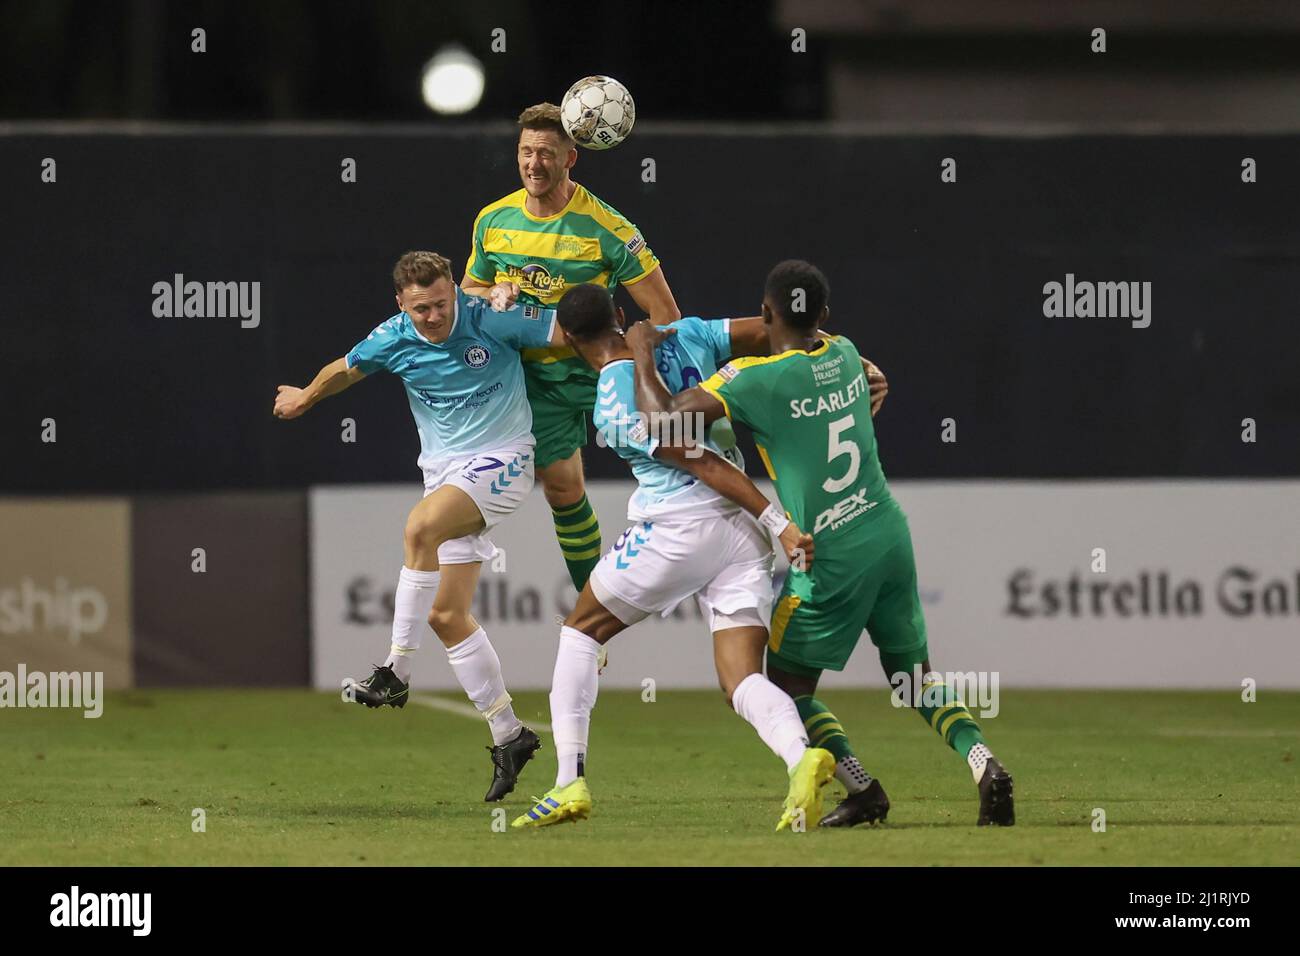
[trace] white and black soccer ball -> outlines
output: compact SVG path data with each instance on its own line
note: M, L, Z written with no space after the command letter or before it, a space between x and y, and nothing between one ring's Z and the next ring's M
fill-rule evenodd
M581 147L597 150L609 149L621 143L629 134L635 121L635 104L629 91L619 82L607 76L588 76L574 83L565 95L561 104L561 121L569 136Z

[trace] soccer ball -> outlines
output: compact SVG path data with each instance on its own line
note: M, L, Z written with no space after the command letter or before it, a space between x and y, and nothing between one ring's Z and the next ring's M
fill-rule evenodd
M635 118L635 106L631 94L621 83L607 76L588 76L576 82L565 95L561 104L561 121L569 136L579 145L588 149L601 150L612 148L622 142L631 131Z

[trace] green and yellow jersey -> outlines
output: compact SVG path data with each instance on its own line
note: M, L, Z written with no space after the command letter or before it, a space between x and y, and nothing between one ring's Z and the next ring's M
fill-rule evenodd
M869 389L858 351L847 338L837 336L823 340L812 350L792 350L771 356L734 358L700 386L721 401L728 417L751 427L761 457L786 512L797 525L815 536L817 543L816 561L843 551L842 541L865 529L873 511L892 501L880 463L871 415Z
M814 679L825 669L843 670L865 627L876 647L895 661L921 662L927 655L927 641L910 535L905 516L890 493L879 460L870 406L869 388L858 351L848 339L837 335L808 350L791 350L773 356L736 358L699 385L722 402L729 418L749 425L783 507L799 527L813 534L816 546L810 570L790 568L775 606L770 626L768 666Z
M619 285L630 286L650 275L660 264L633 223L576 183L574 193L562 211L546 218L533 215L525 207L527 192L522 188L483 208L474 222L472 248L465 268L469 275L485 283L509 281L519 284L521 301L553 308L571 286L590 282L611 290ZM567 379L576 372L595 381L595 373L567 347L522 350L522 357L532 377L555 381Z

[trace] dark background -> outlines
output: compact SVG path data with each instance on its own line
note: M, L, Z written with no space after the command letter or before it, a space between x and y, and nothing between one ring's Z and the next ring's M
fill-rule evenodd
M685 313L713 316L756 313L766 270L782 257L801 256L821 264L832 282L832 323L886 370L893 389L878 424L886 473L898 477L1084 477L1290 474L1300 465L1300 379L1296 365L1296 191L1287 171L1300 165L1297 138L1100 137L1032 138L805 136L635 136L611 154L583 154L574 174L643 228ZM269 415L277 383L303 384L395 310L389 271L405 248L432 248L450 255L459 276L477 208L516 187L511 134L312 136L241 135L13 137L2 142L0 176L12 184L0 252L10 278L0 292L6 344L2 446L20 452L1 476L8 491L259 487L412 479L418 443L401 387L390 377L369 380L289 424ZM1153 324L1136 330L1124 319L1044 318L1042 286L1069 272L1081 279L1151 280ZM180 272L188 279L262 282L261 326L242 330L238 319L154 318L152 285ZM591 474L622 476L622 464L592 448ZM1249 154L1260 163L1261 182L1242 184L1239 160ZM58 184L39 182L39 160L48 153L58 160ZM958 159L958 183L940 183L940 159ZM358 183L340 183L341 158L357 159ZM956 418L958 442L940 443L940 419ZM357 419L357 443L340 442L341 418ZM57 420L58 443L41 444L39 422ZM1244 417L1258 421L1258 443L1239 440ZM658 182L641 183L640 162L656 159Z
M713 316L756 312L766 269L785 256L815 260L832 281L832 324L886 369L893 389L876 427L890 477L1084 478L1300 475L1300 379L1295 358L1300 246L1295 172L1300 166L1300 8L1288 3L961 3L948 0L625 4L216 2L5 0L0 14L0 491L35 492L272 489L336 482L416 480L417 438L398 382L370 381L289 424L269 415L276 384L303 384L394 310L388 271L401 251L432 247L462 269L476 210L517 187L511 120L525 104L559 98L574 78L603 70L624 79L638 100L637 130L617 150L582 154L573 176L643 228L685 313ZM1140 330L1119 319L1045 319L1042 286L1070 272L1082 280L1152 282L1153 325ZM261 281L262 326L244 331L236 319L154 319L152 285L178 273L193 281ZM437 49L453 41L479 56L487 73L484 101L464 118L434 118L419 99L419 69ZM591 447L588 474L624 478L623 464ZM206 28L208 53L189 52L192 27ZM1090 52L1091 28L1108 29L1108 52ZM791 28L807 29L808 53L791 53ZM342 158L358 160L358 183L340 182ZM958 182L940 182L942 158L958 160ZM357 420L357 443L340 442L341 418ZM507 29L507 54L490 52L491 30ZM43 158L57 159L58 183L40 182ZM1240 181L1244 156L1258 161L1258 183ZM957 443L939 441L943 418L957 420ZM43 418L57 420L58 442L41 442ZM1258 442L1241 442L1242 419L1256 419ZM641 181L643 159L655 159L657 182Z

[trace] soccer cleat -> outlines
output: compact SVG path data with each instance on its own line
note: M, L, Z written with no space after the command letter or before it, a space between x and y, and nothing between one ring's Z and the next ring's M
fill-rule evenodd
M511 828L540 827L568 820L574 822L588 817L592 808L591 794L584 777L577 777L574 781L562 787L554 787L543 797L537 800L533 807L524 814L512 821Z
M890 808L890 803L879 780L873 778L867 789L847 796L838 806L818 822L819 827L851 827L861 824L872 824L878 822L884 822Z
M980 797L980 811L976 826L984 826L992 824L1003 826L1013 826L1015 822L1012 776L995 758L989 757L978 786Z
M494 767L493 780L484 798L485 802L498 802L515 789L518 776L523 767L541 746L541 741L537 734L525 725L513 740L501 745L488 747Z
M803 827L816 826L822 816L822 790L833 777L835 768L835 759L829 751L821 748L807 748L798 764L790 772L790 787L785 801L784 810L776 828L777 832L792 827L799 818L801 810Z
M386 704L396 708L403 708L409 696L409 684L401 681L395 674L391 666L376 666L371 676L362 682L352 682L348 685L353 694L353 700L370 708L376 708Z

